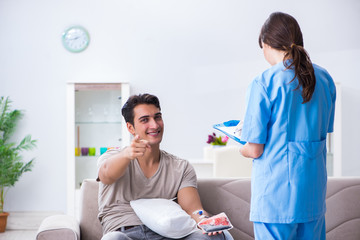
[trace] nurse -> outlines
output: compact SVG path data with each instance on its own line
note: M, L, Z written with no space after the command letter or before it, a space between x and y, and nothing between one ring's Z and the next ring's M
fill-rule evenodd
M290 15L280 12L276 12L271 14L262 27L259 38L259 44L263 51L265 59L270 63L271 67L256 77L249 87L249 95L242 133L242 140L247 142L240 151L246 157L253 158L250 219L254 225L255 239L307 239L325 239L325 199L327 183L326 160L326 134L333 131L334 112L336 93L334 82L328 72L323 68L312 63L304 47L302 33L296 20Z

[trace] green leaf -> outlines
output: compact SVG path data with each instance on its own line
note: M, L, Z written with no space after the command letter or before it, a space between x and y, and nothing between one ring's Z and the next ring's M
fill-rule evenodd
M34 165L34 158L27 162L23 162L22 159L21 152L25 150L30 150L36 147L36 140L31 139L31 135L28 135L23 138L18 145L12 142L8 142L11 136L16 129L17 124L19 120L23 115L20 110L11 110L10 107L11 102L8 97L1 97L0 100L0 212L3 212L4 200L6 192L4 189L14 186L19 179L23 173L31 171Z

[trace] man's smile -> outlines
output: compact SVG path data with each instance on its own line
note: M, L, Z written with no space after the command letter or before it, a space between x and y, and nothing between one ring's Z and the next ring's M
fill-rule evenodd
M146 133L149 135L154 136L158 135L161 131L159 130L154 130L156 131L150 131Z

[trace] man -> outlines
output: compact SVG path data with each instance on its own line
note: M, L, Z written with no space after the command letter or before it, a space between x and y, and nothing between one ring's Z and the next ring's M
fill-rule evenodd
M149 94L132 95L121 110L125 119L128 130L134 137L130 145L122 150L116 149L110 150L98 159L99 203L99 218L103 226L103 240L142 239L166 239L146 227L137 216L130 205L130 201L143 198L160 198L171 199L177 197L178 204L198 223L201 219L198 211L203 209L197 189L196 176L194 169L187 161L178 158L160 149L164 128L160 105L157 97ZM194 239L208 239L215 240L224 238L223 233L204 234L199 230L183 238L187 240Z

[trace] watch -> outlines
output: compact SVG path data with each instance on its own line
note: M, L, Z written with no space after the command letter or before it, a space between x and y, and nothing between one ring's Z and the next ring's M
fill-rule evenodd
M88 47L90 41L90 37L88 31L84 28L80 26L72 26L64 31L62 35L62 42L64 46L68 51L76 53L80 52L84 50Z

